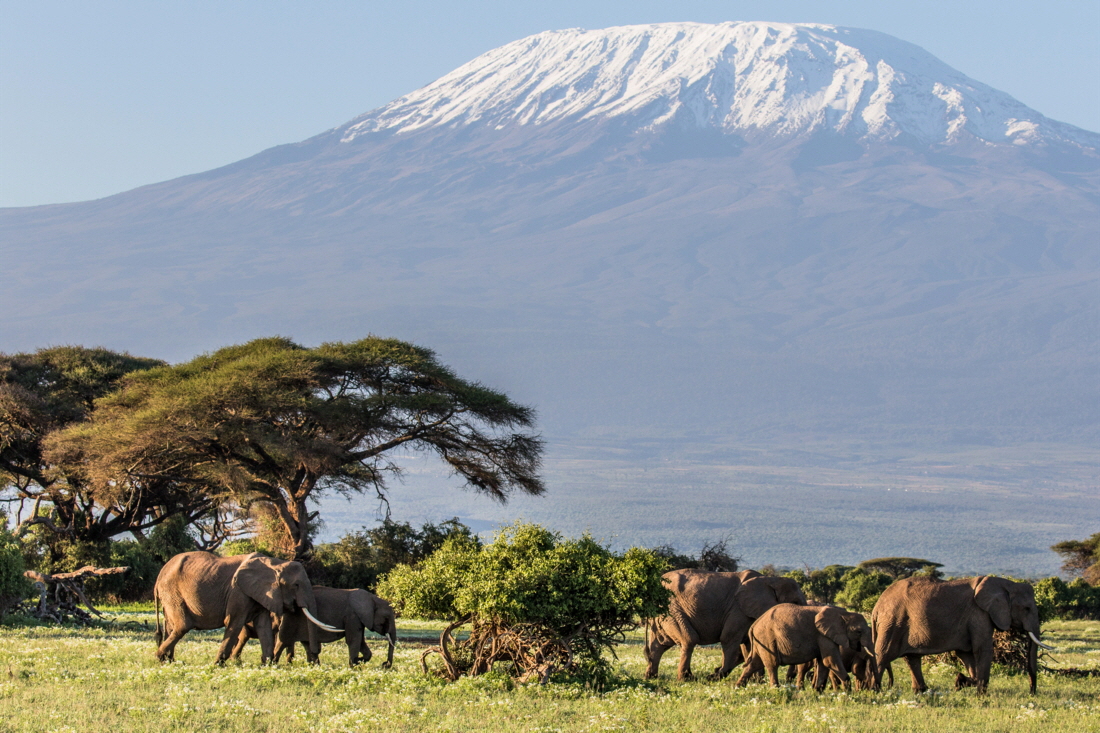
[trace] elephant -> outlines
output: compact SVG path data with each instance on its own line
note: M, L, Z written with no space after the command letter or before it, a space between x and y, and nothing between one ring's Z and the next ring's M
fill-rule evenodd
M317 606L306 571L300 563L272 558L256 553L224 558L210 552L194 551L179 554L170 559L160 571L153 591L157 617L157 658L162 661L173 661L176 643L191 629L207 630L225 627L225 633L216 660L216 664L222 665L245 624L254 622L261 645L263 664L273 659L272 615L277 620L299 608L311 618L310 648L319 652L318 626L334 633L342 630L327 626L316 619ZM159 617L162 604L164 609L163 628Z
M754 571L716 572L693 570L674 570L664 574L662 583L673 592L668 615L647 621L647 636L644 651L647 662L645 679L657 677L660 660L665 651L678 644L682 648L677 676L681 680L692 679L690 664L695 645L721 643L723 652L723 663L713 673L714 679L723 679L742 659L741 645L753 620L778 603L806 604L806 599L796 582L787 578L764 576Z
M928 690L921 669L921 656L955 651L966 667L969 676L959 674L955 687L975 685L981 695L987 690L993 654L993 629L1021 631L1029 635L1028 668L1031 694L1036 692L1038 647L1053 648L1041 643L1039 615L1033 589L1030 585L992 576L981 576L947 581L939 581L926 578L907 578L896 581L883 592L872 611L872 627L875 639L876 669L875 689L880 689L882 673L895 658L904 657L910 669L913 689L919 692Z
M841 657L845 668L855 681L856 689L873 689L875 679L874 648L872 631L863 614L839 609L849 632L850 644L841 648ZM788 668L787 683L794 682L800 689L803 685L806 674L813 668L816 680L818 675L827 675L824 666L819 660L812 665L808 662L798 665L792 665ZM841 682L838 677L829 673L834 690L838 688Z
M870 628L862 617L832 606L810 606L791 604L778 604L769 609L753 623L749 631L750 654L735 686L742 686L760 670L765 669L772 687L778 687L778 669L779 665L803 665L816 662L814 688L819 692L824 689L828 677L834 675L839 682L847 686L849 679L843 657L846 649L858 649L865 645L869 648L872 643Z
M382 666L385 670L391 668L397 640L394 609L389 602L363 589L343 590L314 585L312 589L317 605L317 618L333 627L343 627L340 632L320 631L318 635L320 643L328 643L344 639L349 651L349 667L371 660L372 654L364 639L364 628L389 638L387 659ZM274 659L277 663L285 650L289 661L293 660L295 643L300 642L306 645L312 625L302 612L286 613L277 624ZM249 638L257 638L255 624L249 624L242 632L230 657L237 659ZM317 656L309 652L307 646L307 660L316 664Z

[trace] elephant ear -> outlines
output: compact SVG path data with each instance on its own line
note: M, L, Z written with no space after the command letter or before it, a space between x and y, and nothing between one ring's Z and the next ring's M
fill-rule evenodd
M270 558L259 555L253 555L239 566L232 579L231 587L238 590L262 605L267 610L278 615L282 615L284 606L281 588L278 579L277 569Z
M975 589L975 601L980 608L988 613L995 627L1003 632L1011 627L1011 618L1009 606L1009 594L1004 580L986 575L978 584Z
M356 590L351 593L350 602L356 616L367 630L374 631L374 623L376 607L376 603L377 597L367 591L361 590Z
M777 595L765 577L751 578L739 587L734 596L743 613L750 618L758 618L778 603Z
M800 605L807 605L807 600L800 587L793 579L780 577L768 576L765 580L772 588L776 595L779 603L790 603Z
M814 618L814 624L818 632L838 646L850 647L850 642L844 621L837 609L829 607L822 607L816 614Z

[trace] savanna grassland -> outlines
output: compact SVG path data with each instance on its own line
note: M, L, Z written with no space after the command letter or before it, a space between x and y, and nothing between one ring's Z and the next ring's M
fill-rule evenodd
M1071 679L1042 674L1037 696L1028 696L1026 678L995 670L987 697L977 697L973 690L952 691L955 669L942 663L925 670L933 690L920 696L910 692L903 664L896 664L900 685L882 693L797 691L789 686L774 690L758 684L735 690L730 680L681 683L673 679L676 649L665 655L659 680L643 683L641 638L637 635L619 648L620 684L600 693L569 684L514 686L501 674L449 683L421 674L417 661L440 625L404 620L399 627L406 641L399 646L393 671L379 668L385 643L374 638L375 660L349 671L342 644L327 646L319 668L298 664L261 668L255 642L246 650L243 662L218 669L212 663L221 632L190 633L178 647L176 664L160 665L154 659L150 612L131 608L110 627L87 629L10 625L0 628L0 731L392 731L612 731L616 730L691 731L1100 731L1100 678ZM1100 667L1100 622L1052 622L1044 627L1044 638L1058 646L1057 666ZM719 661L716 647L697 650L693 669L705 672Z

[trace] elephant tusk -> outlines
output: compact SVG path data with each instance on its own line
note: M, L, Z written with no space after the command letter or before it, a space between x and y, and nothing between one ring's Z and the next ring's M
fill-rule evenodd
M1039 639L1034 633L1029 631L1028 634L1032 641L1040 647L1044 649L1050 650L1054 650L1055 647L1045 644L1039 640Z
M310 621L320 628L330 632L341 633L345 630L330 626L320 621L312 615L307 608L302 608L303 612Z

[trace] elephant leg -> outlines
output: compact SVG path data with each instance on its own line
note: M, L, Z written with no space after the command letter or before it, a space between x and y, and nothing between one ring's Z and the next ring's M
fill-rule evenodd
M237 641L230 655L230 659L235 660L239 660L245 646L249 638L248 628L244 628L241 632Z
M261 664L265 665L274 661L274 633L272 623L271 614L264 612L260 612L257 616L253 624L256 634L261 646Z
M806 676L811 668L810 662L790 667L795 672L794 683L798 689L802 689L804 685Z
M955 682L955 689L958 690L967 687L975 686L978 674L975 665L975 658L974 654L967 652L956 652L956 654L962 662L966 670L966 674L961 673L957 674Z
M745 662L742 672L735 684L736 687L742 687L755 675L764 670L764 664L756 654L751 654Z
M364 663L370 661L372 657L372 652L370 648L364 639L360 646L360 661Z
M165 638L158 648L156 656L159 661L174 661L174 654L175 646L184 635L192 628L191 624L186 622L178 626L169 626L166 621L165 626Z
M647 664L643 679L651 679L658 677L658 670L661 659L666 651L676 645L671 634L667 633L661 626L667 621L651 620L646 624L646 641L643 650Z
M923 677L921 666L922 655L916 654L908 654L904 657L911 673L912 683L912 689L916 692L925 692L928 688Z
M645 655L647 663L646 669L644 675L644 679L652 679L657 677L660 660L666 651L676 645L671 643L665 644L652 639L645 651Z
M987 691L992 663L992 638L988 646L984 645L974 651L973 674L976 684L978 695L984 695Z
M728 676L734 667L741 663L743 656L743 647L739 644L722 644L723 660L722 665L715 669L711 679L720 680Z
M357 625L349 625L345 633L345 639L347 644L349 656L349 667L354 668L359 662L359 658L361 647L364 646L364 635L363 628Z
M691 660L696 644L694 640L686 639L681 643L681 651L678 669L678 679L682 681L692 680L694 678L691 669Z

